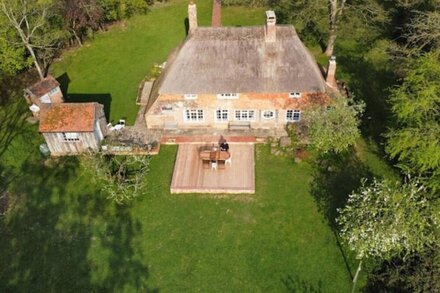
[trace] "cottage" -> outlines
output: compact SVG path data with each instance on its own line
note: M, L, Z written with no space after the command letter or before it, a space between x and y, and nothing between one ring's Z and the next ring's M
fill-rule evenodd
M337 63L332 59L332 71L328 74L330 83L326 82L316 62L299 38L293 25L276 25L276 14L272 11L266 11L267 20L265 26L243 27L198 27L197 22L196 4L190 3L188 8L189 26L189 34L183 44L171 54L161 75L154 85L149 99L145 116L147 127L151 129L169 130L212 129L284 129L287 123L294 123L300 121L303 108L310 103L326 103L329 98L328 92L334 84L334 71Z
M59 104L42 105L41 112L39 130L43 135L52 155L56 156L77 154L89 150L95 151L99 150L100 144L107 132L107 124L104 112L104 108L101 104L95 103L63 103Z
M36 117L39 115L39 111L43 104L62 103L64 102L62 91L61 91L59 82L53 77L49 75L42 80L25 89L25 98L30 105L30 109Z

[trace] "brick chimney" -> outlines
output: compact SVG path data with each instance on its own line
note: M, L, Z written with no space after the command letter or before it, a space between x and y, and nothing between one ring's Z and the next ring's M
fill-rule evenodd
M220 27L221 25L221 0L213 0L212 20L212 27Z
M189 29L189 34L193 33L196 28L197 30L198 25L197 20L197 11L196 4L192 1L191 0L188 6L188 11Z
M337 88L336 77L335 79L336 67L337 63L336 62L336 57L332 55L329 61L326 77L326 83L330 86L334 88Z
M267 19L266 21L265 36L266 42L275 42L276 40L276 16L274 11L266 11L266 15Z

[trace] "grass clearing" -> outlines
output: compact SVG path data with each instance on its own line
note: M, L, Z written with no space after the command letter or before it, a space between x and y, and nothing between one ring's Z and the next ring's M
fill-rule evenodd
M257 149L257 194L250 200L242 200L236 197L221 198L195 195L169 195L169 187L177 146L162 146L160 155L152 158L151 171L147 176L148 186L146 193L126 206L118 206L104 197L90 179L92 175L83 170L77 158L62 158L50 167L43 165L38 153L32 153L32 158L25 161L17 171L20 181L14 182L13 192L21 195L14 209L0 223L3 234L0 242L1 258L10 265L2 270L0 281L2 291L34 289L38 291L85 290L118 290L134 291L148 289L157 289L167 291L245 291L320 290L328 292L347 292L350 287L350 277L335 236L315 202L308 183L314 180L312 167L308 163L294 164L290 158L271 156L267 146L261 144Z

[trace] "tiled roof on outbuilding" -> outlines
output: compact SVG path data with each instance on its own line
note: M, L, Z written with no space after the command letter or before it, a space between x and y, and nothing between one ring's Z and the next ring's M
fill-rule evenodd
M47 77L34 84L27 89L27 91L31 94L37 96L35 97L40 97L46 94L51 91L51 90L60 86L59 82L53 77L53 76L49 75Z
M90 132L94 131L95 123L94 124L97 108L100 104L96 103L62 103L58 104L46 104L41 109L39 131L42 132Z

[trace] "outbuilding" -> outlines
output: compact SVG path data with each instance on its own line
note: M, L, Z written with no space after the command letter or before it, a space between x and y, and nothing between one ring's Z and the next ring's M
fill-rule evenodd
M63 94L60 88L60 84L54 77L49 75L45 78L41 80L29 87L25 89L25 97L27 101L30 106L29 108L32 112L34 116L39 117L41 106L48 104L63 103L64 101Z
M52 155L54 156L71 155L79 154L88 150L94 151L98 151L102 141L107 133L107 124L104 112L104 108L101 104L93 102L94 103L66 103L42 105L41 112L39 130L43 135Z

